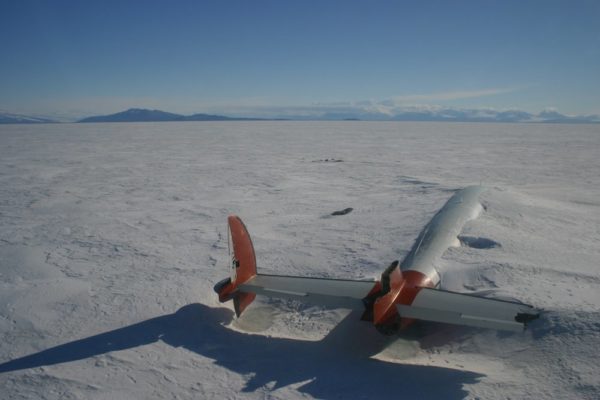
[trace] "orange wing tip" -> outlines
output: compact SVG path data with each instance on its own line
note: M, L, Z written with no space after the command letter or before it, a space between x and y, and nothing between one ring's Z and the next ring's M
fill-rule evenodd
M232 268L232 284L236 287L246 282L257 275L255 253L252 241L249 233L245 225L241 219L234 215L228 217L229 229L232 241L233 253L231 268Z
M255 298L255 294L251 293L243 293L238 290L239 286L247 282L257 274L256 265L256 259L253 244L249 233L243 221L237 215L229 215L228 220L229 234L231 239L233 250L231 261L231 276L220 281L214 287L215 292L218 294L220 302L225 302L233 299L236 313L239 316Z
M237 317L239 317L246 308L252 303L256 296L256 293L250 293L238 292L233 298L234 305L234 309Z

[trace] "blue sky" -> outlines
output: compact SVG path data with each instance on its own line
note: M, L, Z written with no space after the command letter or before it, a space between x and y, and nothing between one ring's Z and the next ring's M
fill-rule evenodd
M309 112L333 106L374 107L394 106L516 109L534 112L553 107L566 114L600 114L600 2L594 1L333 1L56 1L1 0L0 5L0 111L75 117L92 114L116 112L129 107L157 108L180 113L205 112L264 115L280 112Z

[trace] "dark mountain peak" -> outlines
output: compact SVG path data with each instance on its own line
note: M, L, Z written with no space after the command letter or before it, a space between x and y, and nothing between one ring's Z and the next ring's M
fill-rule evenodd
M96 116L85 118L77 122L144 122L167 121L175 121L182 120L184 116L177 114L162 111L136 108L130 108L128 110L113 114L108 115Z
M79 122L150 122L173 121L237 121L260 120L256 118L237 118L218 115L206 114L199 113L188 116L158 110L154 110L138 108L130 108L128 110L113 114L108 115L87 117L78 121Z

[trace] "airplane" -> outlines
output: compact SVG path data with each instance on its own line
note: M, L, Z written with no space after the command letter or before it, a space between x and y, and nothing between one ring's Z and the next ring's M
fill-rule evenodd
M469 186L456 192L436 214L420 233L411 249L402 262L394 261L383 272L379 281L354 280L274 275L257 273L255 252L247 228L238 216L232 215L228 217L229 236L233 246L231 258L231 276L218 282L214 288L221 302L233 300L235 312L238 318L257 295L297 300L311 304L363 311L362 320L372 322L381 333L390 335L408 327L416 320L434 321L443 323L510 331L523 331L529 322L539 317L539 312L532 306L520 302L480 297L472 294L452 292L440 289L441 278L436 268L437 261L449 247L461 245L458 237L467 221L477 218L483 208L478 198L485 188L481 186Z

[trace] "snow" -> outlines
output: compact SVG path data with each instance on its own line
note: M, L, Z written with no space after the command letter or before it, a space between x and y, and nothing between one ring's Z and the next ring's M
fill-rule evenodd
M145 398L370 398L394 395L410 398L600 398L600 371L596 361L600 344L600 125L342 122L216 122L14 125L0 127L0 398L85 399ZM228 274L226 215L241 215L253 238L261 272L374 280L391 261L404 257L423 226L458 188L481 183L490 188L481 196L485 211L464 228L461 247L448 249L440 267L444 289L522 300L544 311L526 332L516 334L422 322L398 337L383 337L355 314L266 299L256 301L239 320L234 319L230 304L219 304L211 286ZM354 211L341 217L329 215L350 206Z

